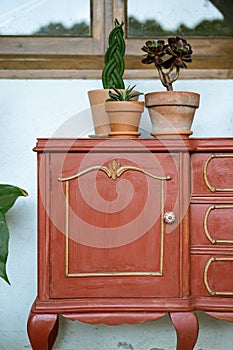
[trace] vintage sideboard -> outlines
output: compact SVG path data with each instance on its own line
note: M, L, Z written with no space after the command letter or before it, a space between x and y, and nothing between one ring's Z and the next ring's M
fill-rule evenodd
M198 335L198 320L194 310L202 310L213 317L233 322L233 138L147 139L107 139L38 139L35 149L38 159L38 294L30 313L28 321L28 332L33 350L46 350L52 348L58 331L58 315L93 324L104 323L110 325L125 323L133 324L158 319L168 313L176 330L178 350L190 350L194 348Z

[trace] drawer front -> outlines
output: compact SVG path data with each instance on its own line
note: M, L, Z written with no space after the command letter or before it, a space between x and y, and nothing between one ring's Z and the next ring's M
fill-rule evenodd
M193 296L218 296L225 297L223 296L232 297L233 295L233 256L221 255L223 256L215 255L217 256L209 255L193 255L191 258L192 267L191 272L191 278L192 284L191 288Z
M222 245L224 244L229 246L233 245L233 205L219 204L191 204L191 243L194 245L199 244Z
M67 154L64 160L59 154L53 154L51 160L52 172L51 213L51 237L50 241L51 273L50 297L54 298L65 297L69 298L86 297L102 297L179 296L179 290L179 204L178 172L179 166L179 154L173 157L169 154L148 155L134 154L97 154L87 155L81 154ZM175 211L177 221L169 225L164 223L163 216L165 211ZM58 181L59 176L63 177Z
M192 155L191 159L192 169L192 194L195 196L209 195L228 196L233 196L233 154L219 154L221 153L213 154L201 153L197 153Z

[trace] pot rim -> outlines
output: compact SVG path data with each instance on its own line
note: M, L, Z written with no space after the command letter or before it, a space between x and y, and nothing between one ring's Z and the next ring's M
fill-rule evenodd
M159 91L155 92L145 93L145 103L146 107L161 106L171 105L176 106L188 106L198 108L199 106L200 98L200 94L195 92L185 91ZM191 96L192 96L193 101L189 101ZM177 101L174 99L177 99L179 98L181 99Z
M144 110L145 102L143 101L107 101L109 102L105 102L105 111L118 111L118 106L122 111L122 107L125 108L126 111L131 108L138 110L138 111L143 112Z
M191 94L195 95L200 96L200 94L196 92L190 91L176 90L172 90L174 91L154 91L146 93L145 92L145 96L156 94L175 94L179 95L181 92L181 94L185 94L189 95Z

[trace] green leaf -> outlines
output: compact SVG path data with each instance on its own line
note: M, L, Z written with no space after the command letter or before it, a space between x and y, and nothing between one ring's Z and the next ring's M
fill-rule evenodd
M9 231L6 221L5 215L4 213L0 211L0 277L4 279L8 284L10 284L6 271L6 265L8 254Z
M0 212L1 210L4 214L5 213L12 207L16 200L19 196L26 196L28 195L26 191L18 187L12 185L4 184L0 184Z
M8 210L13 206L16 200L20 196L26 196L28 195L26 191L18 187L12 185L4 184L0 184L0 277L4 279L9 285L10 283L7 274L6 269L6 265L8 254L9 231L5 215Z
M130 86L131 85L129 85L126 90L127 93L130 94L132 90L137 86L135 85L134 84L131 88Z

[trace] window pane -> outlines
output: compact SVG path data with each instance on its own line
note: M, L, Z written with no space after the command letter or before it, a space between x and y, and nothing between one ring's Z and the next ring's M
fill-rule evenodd
M192 1L176 0L128 0L127 5L128 37L153 37L173 35L189 36L232 36L233 34L232 20L233 4L232 0L222 1L196 0ZM213 4L217 3L218 7Z
M0 35L50 35L89 36L91 35L90 24L90 17L91 8L90 1L76 0L63 1L53 0L0 0Z

